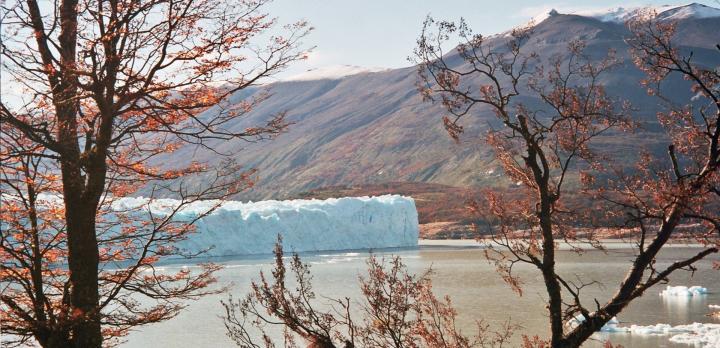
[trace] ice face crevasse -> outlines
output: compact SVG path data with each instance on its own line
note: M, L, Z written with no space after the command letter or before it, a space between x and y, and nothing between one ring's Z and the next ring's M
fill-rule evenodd
M352 197L315 200L263 201L246 203L235 201L226 201L210 214L199 219L195 224L197 231L175 246L191 253L211 248L204 256L217 256L267 254L272 253L278 234L282 236L284 251L297 252L404 247L417 246L419 230L416 207L413 198L396 195L385 195L374 197ZM144 205L156 215L166 214L178 202L168 199L160 199L150 202L145 198L123 198L116 202L118 209ZM186 206L175 218L187 221L205 212L219 201L199 201Z

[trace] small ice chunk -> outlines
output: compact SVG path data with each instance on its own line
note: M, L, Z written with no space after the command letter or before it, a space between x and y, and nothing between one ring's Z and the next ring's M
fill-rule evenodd
M617 317L612 317L599 331L606 332L618 332L619 328L616 326L620 323ZM573 328L579 325L585 321L585 317L581 314L574 317L576 318L571 319L565 324L572 328Z
M669 296L688 297L692 297L706 295L708 292L707 288L699 286L693 286L689 287L685 286L667 286L666 289L660 292L660 296Z
M720 324L694 323L693 324L681 326L686 332L672 336L670 339L671 342L693 345L697 347L714 348L720 347Z
M628 333L628 334L645 336L650 335L670 335L670 342L693 345L697 347L712 348L716 348L720 347L720 324L706 323L692 323L694 324L672 326L668 324L642 325L632 325L629 327L619 327L615 326L612 330L602 330L606 332Z

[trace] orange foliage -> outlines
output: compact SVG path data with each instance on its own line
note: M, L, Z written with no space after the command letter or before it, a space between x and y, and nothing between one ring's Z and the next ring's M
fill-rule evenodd
M581 41L569 41L565 54L546 57L525 50L526 42L533 39L532 28L516 30L504 38L504 48L487 47L483 36L472 33L465 22L456 23L427 19L415 52L419 64L420 90L426 100L440 103L449 114L442 119L451 138L458 140L464 130L460 122L474 108L485 106L495 113L502 126L490 130L486 138L508 177L515 181L521 193L511 196L489 191L484 199L470 206L488 223L485 254L512 289L522 295L522 282L514 272L518 264L529 264L541 274L547 290L550 339L526 338L525 346L578 347L632 301L679 269L691 269L694 262L718 252L720 229L720 80L717 67L701 67L694 63L691 55L684 57L673 41L675 24L648 16L627 23L633 36L628 41L635 64L648 75L644 84L651 94L661 96L668 109L657 116L670 139L667 158L642 153L635 168L622 168L613 163L613 154L604 152L595 140L604 133L636 131L637 127L630 117L632 111L627 102L609 95L600 81L603 73L617 65L616 52L610 51L604 59L592 60ZM609 302L588 308L581 301L583 288L595 284L593 279L568 280L556 271L558 243L566 243L574 252L583 253L584 245L604 251L596 226L613 227L638 247L628 272ZM689 238L705 246L699 252L664 269L656 269L655 258L670 238ZM661 95L660 84L673 74L690 81L693 100L678 108ZM448 60L441 47L452 38L461 42L456 51L461 63ZM587 320L569 329L564 323L579 314ZM567 182L570 176L580 177L580 183L573 185ZM573 199L577 190L584 196L582 201ZM585 227L586 232L578 233L578 226Z
M227 124L245 115L264 99L260 97L233 105L227 99L236 92L262 82L292 62L306 56L300 41L310 29L304 21L284 28L273 37L277 20L262 12L266 0L236 0L220 2L210 0L148 1L60 1L41 6L35 1L16 1L2 5L9 10L2 16L3 76L25 91L26 97L11 105L2 102L0 138L0 213L2 232L0 280L3 284L1 320L4 334L18 344L33 339L41 345L97 347L114 343L134 327L169 319L183 308L182 301L223 290L213 285L216 265L205 265L199 270L165 274L156 271L154 265L169 256L187 256L174 245L196 231L192 225L197 219L179 218L177 213L192 202L205 198L222 199L252 185L253 172L229 161L178 166L169 155L184 146L208 146L214 142L233 139L260 141L279 135L288 126L283 113L269 117L263 124L236 132ZM180 201L168 214L159 214L146 204L127 208L116 203L121 198L140 193L152 196L173 196ZM258 47L256 40L263 38L268 40ZM200 184L187 185L189 178ZM225 80L219 88L214 82Z

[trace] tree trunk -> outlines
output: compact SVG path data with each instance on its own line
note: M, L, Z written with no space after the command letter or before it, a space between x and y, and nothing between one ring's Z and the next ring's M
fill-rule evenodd
M87 202L68 202L66 215L67 227L71 292L70 300L73 316L80 315L85 317L72 329L73 335L73 346L79 348L100 348L102 344L101 329L98 308L99 303L98 274L99 256L97 240L95 233L95 206Z
M85 180L79 165L79 155L77 161L62 161L63 185L68 248L68 262L70 274L70 303L73 317L83 316L83 320L79 320L77 325L72 327L72 346L79 348L100 348L102 344L102 339L98 308L99 302L98 280L99 254L95 228L95 219L98 200L87 196L84 184Z
M99 266L99 253L95 227L95 218L100 195L95 184L89 191L85 181L99 176L88 167L83 172L83 165L88 159L81 156L78 137L78 81L74 71L76 63L78 0L64 0L60 7L60 33L59 37L61 61L61 78L52 83L55 90L53 98L59 127L57 137L60 151L68 249L68 262L70 274L70 298L71 316L81 318L71 329L72 337L72 346L79 348L101 348L102 340L99 310L98 272ZM99 177L104 179L104 171ZM104 181L99 186L104 186Z
M64 348L73 346L70 341L69 336L67 332L63 331L64 332L51 332L41 344L43 348Z
M541 270L548 295L548 308L551 327L551 347L564 347L562 342L564 337L561 288L555 272L555 249L553 231L551 219L551 206L550 199L545 190L541 190L540 215L539 213L540 225L543 235L543 258Z
M669 240L670 236L680 222L685 202L678 202L672 208L666 219L661 225L657 236L647 248L644 252L637 256L632 267L623 281L621 286L609 301L601 309L602 316L595 316L582 325L578 326L566 336L567 347L578 347L604 326L612 317L617 315L635 298L642 295L642 291L637 294L638 286L642 283L644 273L647 268L652 262L665 244Z

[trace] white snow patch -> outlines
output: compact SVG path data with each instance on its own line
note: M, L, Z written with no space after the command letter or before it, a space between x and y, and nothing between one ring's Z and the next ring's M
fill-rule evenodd
M708 292L707 288L699 286L693 286L689 287L685 286L667 286L666 289L660 292L660 296L666 297L670 296L685 297L692 297L706 295Z
M609 9L590 11L580 11L570 14L594 18L604 22L610 22L623 23L631 19L641 16L648 16L652 14L659 14L677 7L679 6L669 6L661 6L653 7L649 6L645 7L618 7Z
M700 4L694 3L687 5L675 6L671 5L639 7L621 7L600 11L596 11L578 12L577 15L592 17L607 22L612 22L623 23L631 19L641 16L647 16L656 15L658 19L667 20L677 20L689 18L709 18L720 17L720 9Z
M713 309L720 309L720 305L710 304L709 303L708 308Z
M669 8L663 11L656 11L656 12L660 18L670 20L676 20L688 18L713 18L720 17L720 9L700 4L694 3L689 5Z
M284 250L299 252L333 250L368 249L417 246L419 229L416 207L413 198L396 195L385 195L376 197L355 197L302 200L248 202L207 200L192 203L181 209L174 217L179 221L189 221L217 207L214 211L198 220L195 224L197 231L176 246L192 253L214 247L204 255L211 256L264 254L272 253L278 234L282 235ZM127 197L114 202L113 209L150 211L156 216L167 216L180 202L170 199L155 199Z
M364 67L349 65L334 65L312 69L306 71L283 79L283 81L304 81L330 79L340 79L349 76L364 73L370 73L388 70L387 68L373 67Z
M605 22L624 23L627 21L640 16L647 16L656 15L658 19L667 20L678 20L690 18L713 18L720 17L720 9L696 3L685 5L640 6L628 7L620 7L596 10L574 10L570 9L562 14L569 14L593 18ZM537 24L551 17L562 13L553 8L551 11L543 13L533 17L529 23L533 24Z

